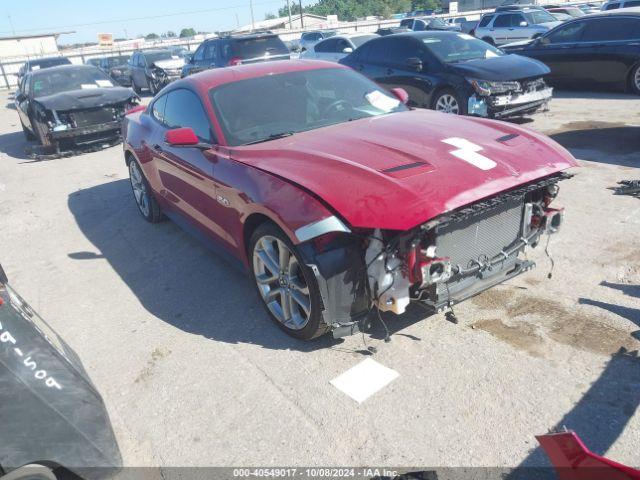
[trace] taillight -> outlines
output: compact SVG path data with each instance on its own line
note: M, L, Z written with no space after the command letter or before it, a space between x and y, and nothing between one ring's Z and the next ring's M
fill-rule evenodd
M242 58L240 57L232 57L229 62L228 65L228 66L232 66L241 65L242 63Z

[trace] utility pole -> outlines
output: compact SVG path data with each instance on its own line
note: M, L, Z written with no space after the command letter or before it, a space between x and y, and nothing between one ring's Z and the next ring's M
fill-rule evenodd
M254 17L253 4L253 0L250 0L249 2L250 6L251 18L251 31L255 30L254 29Z
M289 19L289 28L291 31L292 27L292 20L290 4L290 0L287 0L287 7Z
M13 35L15 36L16 34L14 26L12 22L11 14L10 16L8 13L7 17L9 21L12 31Z
M300 17L301 27L303 29L304 29L303 14L302 4L302 0L299 0Z

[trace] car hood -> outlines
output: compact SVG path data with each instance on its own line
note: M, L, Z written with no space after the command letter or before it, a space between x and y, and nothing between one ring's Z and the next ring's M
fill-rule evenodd
M353 227L406 230L452 210L576 165L575 159L568 151L545 136L524 128L496 121L455 116L426 110L414 110L344 123L258 144L228 148L231 158L285 179L318 196ZM492 168L484 170L462 159L474 156L474 151L494 163Z
M449 68L455 72L461 75L489 81L506 81L543 76L550 72L549 68L540 61L517 55L510 54L490 58L473 60L464 62L449 64Z
M163 69L176 69L180 68L184 66L185 62L184 58L179 58L175 59L160 60L153 63L156 67Z
M536 24L536 26L546 28L544 29L550 30L563 23L562 21L554 21L550 22L546 22L538 24Z
M37 98L36 97L35 102L40 104L47 109L63 111L72 110L76 110L95 107L101 107L107 105L125 102L136 97L132 89L121 87L110 87L106 88L97 88L74 90Z

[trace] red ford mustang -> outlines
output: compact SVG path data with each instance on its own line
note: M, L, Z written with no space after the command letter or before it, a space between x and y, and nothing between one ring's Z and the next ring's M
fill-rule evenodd
M439 311L532 268L533 264L517 257L527 246L536 247L542 235L559 230L563 211L550 207L565 169L577 165L571 154L543 135L505 123L406 108L406 92L397 89L389 93L360 74L340 65L311 61L283 61L210 70L170 84L147 106L130 111L123 124L124 151L135 199L142 215L150 222L159 222L165 216L218 245L252 272L259 293L271 317L290 335L307 340L332 330L335 337L353 333L362 328L372 308L403 314L410 301L418 301Z

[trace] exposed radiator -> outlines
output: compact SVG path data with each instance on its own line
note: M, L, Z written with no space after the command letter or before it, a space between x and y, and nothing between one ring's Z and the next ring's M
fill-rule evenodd
M452 265L459 265L464 268L471 266L478 259L494 257L520 237L523 209L523 199L512 199L491 209L469 218L450 223L436 230L436 236L437 256L442 257L449 257Z
M99 109L83 110L81 111L73 112L73 118L77 127L82 127L106 123L114 121L113 114L111 109L101 108Z

